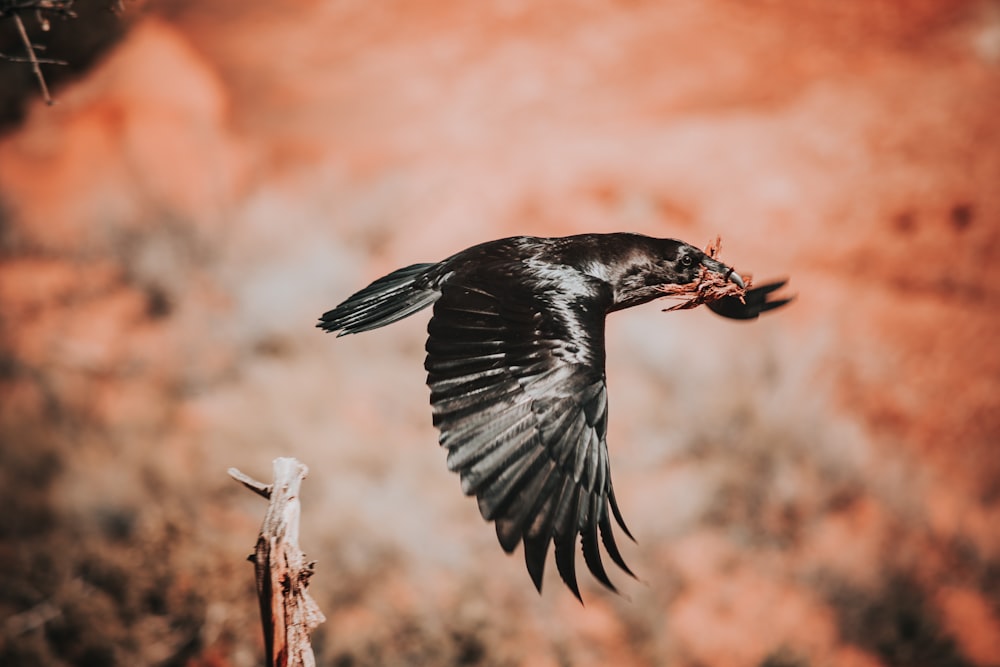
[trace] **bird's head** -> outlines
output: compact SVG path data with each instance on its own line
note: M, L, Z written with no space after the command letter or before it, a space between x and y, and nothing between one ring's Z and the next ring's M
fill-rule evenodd
M617 279L613 283L615 295L613 310L618 310L647 302L678 290L673 289L693 285L703 279L706 271L719 277L718 282L731 283L741 289L746 286L742 277L731 268L714 258L715 251L710 247L708 252L678 240L645 238L646 242L637 246L629 261L625 262Z
M710 250L713 254L707 253L687 243L677 242L677 246L673 256L660 259L658 273L666 278L665 284L685 285L693 282L701 277L703 268L719 275L726 281L734 283L741 288L745 287L742 277L732 268L714 258L714 251Z

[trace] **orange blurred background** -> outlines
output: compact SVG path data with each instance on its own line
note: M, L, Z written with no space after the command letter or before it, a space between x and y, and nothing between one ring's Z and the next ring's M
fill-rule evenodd
M0 521L0 664L255 666L262 655L249 554L265 505L225 476L229 465L268 480L272 458L293 455L311 467L303 492L302 547L318 564L311 590L329 619L314 635L320 665L1000 666L1000 3L985 0L763 1L394 2L324 1L269 5L207 0L126 7L124 36L83 75L58 87L51 109L36 99L0 139L0 498L8 509ZM407 263L438 260L476 242L514 234L550 235L629 230L703 245L720 233L724 260L761 281L790 275L795 304L749 325L725 321L704 310L662 314L656 304L613 315L607 323L611 461L620 504L638 543L623 545L638 582L619 573L620 597L584 577L584 607L566 591L549 563L542 596L535 593L518 554L508 558L446 467L431 422L422 364L427 312L372 333L336 339L313 328L317 316L372 280Z

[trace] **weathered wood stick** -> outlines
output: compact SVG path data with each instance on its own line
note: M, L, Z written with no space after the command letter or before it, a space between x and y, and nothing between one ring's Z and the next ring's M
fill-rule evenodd
M258 596L264 633L268 667L316 667L309 636L311 631L326 619L306 589L315 563L306 561L298 543L300 510L299 493L302 481L308 473L308 467L293 458L278 458L273 461L274 481L270 486L255 480L232 468L228 470L230 476L270 501L254 552L249 559L254 562Z

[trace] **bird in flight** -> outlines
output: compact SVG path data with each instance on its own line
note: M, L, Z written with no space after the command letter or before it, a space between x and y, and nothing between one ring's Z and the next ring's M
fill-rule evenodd
M627 233L611 233L549 238L518 236L478 244L437 263L413 264L382 277L321 316L318 327L341 336L379 328L433 305L433 315L429 323L425 365L433 417L451 471L459 473L464 494L476 496L482 517L494 523L501 547L510 554L522 543L528 572L539 593L550 544L554 546L556 568L568 588L580 599L574 559L579 536L587 569L606 587L615 590L603 564L599 542L616 566L634 577L621 555L612 530L611 516L631 539L614 495L606 442L608 411L605 371L605 319L608 313L648 302L673 291L692 293L705 279L734 288L687 304L703 303L726 318L750 320L791 300L770 298L784 281L747 289L741 276L715 258L715 251L704 252L681 241Z

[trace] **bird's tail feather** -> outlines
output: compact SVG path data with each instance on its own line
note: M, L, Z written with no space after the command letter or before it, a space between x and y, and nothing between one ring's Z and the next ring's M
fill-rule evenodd
M441 292L432 285L418 285L418 281L436 264L422 263L408 266L382 277L351 296L335 308L323 314L317 326L329 332L338 331L338 336L372 330L402 319L428 306L439 298Z

